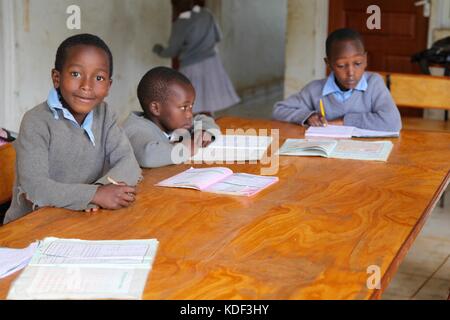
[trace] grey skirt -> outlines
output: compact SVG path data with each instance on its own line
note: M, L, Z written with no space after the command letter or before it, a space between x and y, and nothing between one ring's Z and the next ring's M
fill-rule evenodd
M229 107L237 103L241 100L237 95L232 83L225 70L218 54L217 54L200 62L185 66L180 68L180 72L190 79L196 91L196 97L193 109L193 113L206 112L215 112Z

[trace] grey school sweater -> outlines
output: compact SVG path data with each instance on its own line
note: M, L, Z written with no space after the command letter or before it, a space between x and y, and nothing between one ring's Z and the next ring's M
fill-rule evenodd
M58 110L59 119L56 119L45 101L26 113L22 121L18 138L14 144L17 153L16 164L16 176L11 206L5 216L4 223L15 220L40 207L57 207L75 210L84 210L88 207L95 194L99 184L108 184L107 177L109 176L117 181L122 181L130 185L136 185L141 177L141 170L135 158L128 140L122 129L118 127L114 113L108 107L106 103L102 103L94 109L92 129L95 139L95 147L84 130L63 117L61 110Z
M175 163L172 153L177 143L172 142L162 130L154 123L150 120L144 117L143 112L132 112L123 124L124 129L130 141L137 159L141 167L148 168L155 168L170 165ZM194 129L201 123L201 129L209 132L214 136L219 134L219 128L211 117L203 115L198 115L194 117ZM188 160L187 153L182 161Z
M180 61L180 66L182 67L199 62L216 54L215 47L216 43L220 42L221 38L221 32L213 16L210 11L206 9L202 9L199 13L192 13L191 18L187 19L178 18L173 24L168 47L163 50L159 55L163 57L172 58L178 56Z
M343 103L337 100L333 94L322 97L322 90L325 84L327 79L317 80L311 82L303 88L300 92L290 96L288 99L275 104L273 112L273 118L277 120L291 122L304 125L311 114L321 111L319 101L322 98L327 120L332 120L344 117L344 125L373 130L388 131L399 131L402 127L400 114L381 76L375 73L365 72L368 85L366 91L362 91L354 90L351 96Z

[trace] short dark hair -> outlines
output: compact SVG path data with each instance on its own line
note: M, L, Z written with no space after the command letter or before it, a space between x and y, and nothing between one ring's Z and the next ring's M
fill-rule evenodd
M179 13L191 10L194 4L193 5L193 0L171 0L172 5L176 10Z
M109 48L103 40L97 36L90 34L79 34L70 37L64 40L60 45L57 50L55 62L55 69L61 72L64 64L67 58L68 49L75 46L80 45L94 46L103 50L107 54L109 61L109 74L111 78L113 74L113 59L112 54Z
M364 48L364 43L362 38L360 34L356 31L352 29L346 28L342 28L336 30L329 34L329 35L326 40L326 54L328 58L330 58L332 47L335 42L338 42L348 40L352 40L360 43L363 48Z
M164 103L169 95L169 85L175 82L192 86L191 81L186 76L174 69L160 66L161 67L156 67L148 71L141 80L138 86L137 93L140 104L144 112L148 112L147 108L150 103L154 101Z

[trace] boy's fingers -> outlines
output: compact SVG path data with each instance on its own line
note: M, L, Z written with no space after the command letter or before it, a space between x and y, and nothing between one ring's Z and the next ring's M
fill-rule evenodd
M126 193L122 195L122 199L128 202L134 202L135 200L135 196L131 193Z
M134 195L136 194L136 188L134 187L129 186L126 186L122 187L121 191L125 193L130 193Z
M119 201L119 204L121 208L124 208L129 206L130 204L131 203L127 201L122 199L122 200Z

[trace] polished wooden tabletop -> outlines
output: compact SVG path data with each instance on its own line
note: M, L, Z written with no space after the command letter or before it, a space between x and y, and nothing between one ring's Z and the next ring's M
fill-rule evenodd
M380 298L449 181L450 157L450 133L412 131L404 130L399 138L393 138L394 147L387 162L360 161L307 157L279 157L279 182L252 198L227 196L183 189L157 188L154 183L187 169L189 164L144 171L144 181L139 185L137 201L127 209L89 214L58 209L42 209L0 228L0 246L21 248L35 240L50 236L91 240L157 238L161 243L144 292L144 299L359 299ZM227 117L218 121L222 128L279 128L282 143L285 138L302 138L305 131L299 126L273 121L240 119ZM229 166L233 171L260 174L262 164L234 164ZM368 287L368 278L374 276L373 266L380 267L381 289ZM11 282L16 278L16 274L0 281L0 298L5 298Z

